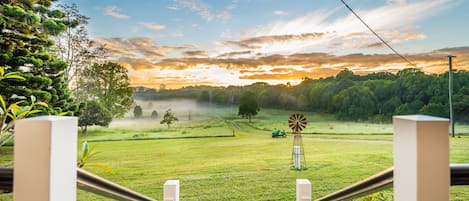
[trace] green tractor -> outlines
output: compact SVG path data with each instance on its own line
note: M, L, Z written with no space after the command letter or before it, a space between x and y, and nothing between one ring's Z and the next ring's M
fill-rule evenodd
M274 129L272 133L272 138L281 137L286 137L286 133L285 131L281 131L277 129Z

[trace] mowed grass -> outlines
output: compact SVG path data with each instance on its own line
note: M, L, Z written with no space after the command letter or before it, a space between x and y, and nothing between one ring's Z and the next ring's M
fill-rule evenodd
M392 161L392 147L390 142L355 142L332 140L304 139L304 144L308 169L304 171L297 171L290 169L292 138L274 139L261 135L254 135L239 133L233 138L219 138L166 140L113 142L104 142L94 143L99 154L94 158L93 162L105 163L115 169L116 175L99 172L99 174L111 180L155 198L162 199L162 184L169 179L179 179L181 183L181 200L295 200L295 179L300 178L309 178L313 184L313 193L315 198L321 196L364 178L391 165ZM96 200L99 198L87 193L79 193L79 200Z
M132 140L164 139L189 138L212 137L228 137L233 135L233 130L230 126L230 122L224 120L219 118L212 118L210 119L202 119L187 121L181 121L175 122L168 128L166 124L160 124L159 121L151 119L126 119L114 121L109 128L96 127L89 130L86 136L82 135L80 137L81 140L87 140L88 142L107 141Z
M295 200L295 180L301 178L309 179L312 183L313 199L321 197L372 175L391 166L393 158L392 151L392 133L356 132L317 133L304 135L303 141L308 169L303 171L291 170L291 155L292 137L271 139L269 129L257 129L260 125L285 124L286 118L292 112L288 111L271 110L260 114L260 119L255 118L252 124L225 113L219 113L213 116L192 121L180 121L168 129L163 125L145 120L111 125L108 129L92 128L88 136L79 138L88 140L98 153L91 159L90 163L101 163L112 167L116 173L111 174L89 167L84 168L110 180L151 197L162 200L164 181L171 179L179 179L181 183L181 200ZM469 136L451 139L451 163L469 163ZM469 186L452 187L451 200L469 200ZM340 124L333 117L313 114L311 118L317 122L327 124L318 127L328 127L327 123ZM12 160L12 147L1 147L0 152L0 162ZM83 191L78 191L78 200L109 200ZM234 137L212 137L215 136L231 136L234 128L231 121L234 121L240 128ZM11 194L0 195L0 200L11 200ZM391 199L392 191L386 191L386 195ZM232 120L226 121L217 117L221 116ZM355 126L366 131L366 127ZM203 138L190 138L191 136Z

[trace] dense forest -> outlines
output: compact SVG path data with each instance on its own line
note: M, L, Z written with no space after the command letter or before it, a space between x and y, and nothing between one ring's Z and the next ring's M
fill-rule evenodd
M253 91L261 108L274 108L306 111L331 113L336 115L338 119L345 120L383 122L390 122L393 115L418 114L424 114L443 117L449 117L448 85L448 73L433 75L426 74L417 69L405 69L395 74L382 72L365 75L357 75L348 70L343 70L334 77L315 79L306 78L297 86L283 85L271 85L261 82L246 86L213 87L205 86L188 87L172 90L159 90L136 87L134 93L134 99L155 100L178 98L185 98L196 99L201 103L225 105L238 105L239 97L246 91ZM455 119L460 122L469 122L469 71L453 71L453 103Z

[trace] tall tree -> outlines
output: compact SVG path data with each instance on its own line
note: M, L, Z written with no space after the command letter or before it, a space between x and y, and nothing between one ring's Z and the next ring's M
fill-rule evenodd
M86 16L80 13L76 4L67 5L65 4L61 4L57 6L65 15L64 19L68 25L66 30L59 35L53 37L55 44L54 52L56 56L67 63L67 67L65 70L65 75L67 78L67 85L74 94L78 101L85 101L89 99L85 91L84 87L80 85L83 78L83 73L91 67L93 63L102 63L107 55L107 51L103 46L99 46L89 38L86 28L89 18Z
M91 99L97 99L111 112L113 117L118 118L123 117L130 108L132 104L132 88L130 87L129 80L126 68L116 63L110 62L102 64L95 64L83 74L85 79L82 84L84 85Z
M244 92L240 98L239 102L239 106L238 115L240 115L249 119L249 122L251 122L251 117L257 115L260 110L259 105L256 98L256 94L252 93L254 92L246 91L248 92Z
M54 0L43 0L39 1L29 0L23 0L21 1L1 1L0 10L0 66L4 66L6 72L18 72L26 79L23 83L16 80L8 80L1 83L1 93L8 104L16 101L11 98L13 94L20 96L29 97L33 95L40 101L48 102L49 107L42 113L51 114L65 113L68 115L74 115L78 108L66 84L66 80L64 74L67 64L53 56L49 50L55 44L49 37L58 35L65 30L68 24L64 19L64 13L58 10L51 9L51 5Z

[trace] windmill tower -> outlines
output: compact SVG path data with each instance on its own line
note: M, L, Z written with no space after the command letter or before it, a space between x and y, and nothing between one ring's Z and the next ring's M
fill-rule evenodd
M292 150L292 167L297 170L302 170L307 168L306 163L303 145L301 133L302 130L306 127L307 123L306 117L303 116L305 115L299 114L292 114L289 119L288 122L290 128L292 129L294 137L293 145Z

